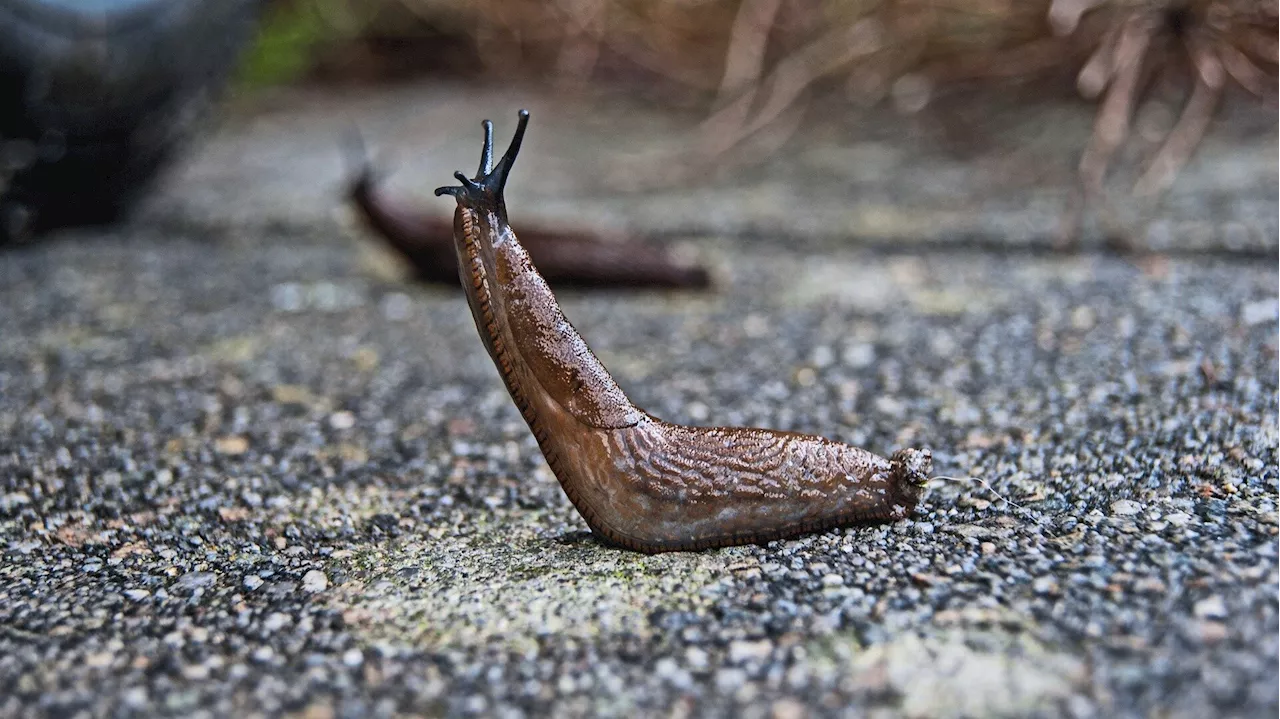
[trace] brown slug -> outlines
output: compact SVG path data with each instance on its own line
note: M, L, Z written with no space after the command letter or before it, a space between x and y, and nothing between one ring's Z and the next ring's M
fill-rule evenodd
M558 287L705 289L710 286L710 275L704 267L677 264L660 248L626 237L606 237L602 233L579 230L555 230L534 227L522 230L526 248L548 282ZM368 162L364 161L348 186L348 196L368 226L413 265L419 279L430 282L454 284L458 282L459 272L452 236L452 223L447 219L408 207L385 196L375 185L374 174Z
M563 314L547 284L509 226L503 191L527 127L529 112L522 110L514 137L502 159L493 164L493 125L487 119L480 170L474 180L455 172L461 185L435 189L456 199L454 239L467 300L483 342L563 490L597 536L618 546L649 553L758 543L860 522L901 519L911 514L921 495L932 463L929 450L901 449L889 459L822 437L761 429L688 427L665 422L635 408Z

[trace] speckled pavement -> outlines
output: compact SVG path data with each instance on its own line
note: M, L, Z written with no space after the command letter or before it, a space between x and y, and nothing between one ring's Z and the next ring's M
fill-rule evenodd
M426 199L431 187L474 165L482 116L509 133L520 93L441 87L339 96L287 95L267 107L241 108L168 179L130 227L77 232L0 254L0 716L562 716L1263 717L1278 711L1276 115L1249 116L1215 134L1168 198L1130 224L1158 254L1118 256L1089 239L1078 253L1049 249L1071 184L1071 141L1089 128L1081 106L1038 109L956 149L946 127L921 118L895 128L819 123L776 160L680 186L632 187L613 158L646 154L692 122L612 104L601 110L539 101L510 195L511 216L589 222L654 231L716 270L714 294L561 293L564 310L638 405L673 422L767 426L823 434L885 453L906 445L932 447L939 473L985 479L933 484L911 522L839 530L768 545L645 557L598 544L560 491L483 351L459 291L413 285L353 227L334 195L343 171L337 137L354 122L397 169L389 181Z

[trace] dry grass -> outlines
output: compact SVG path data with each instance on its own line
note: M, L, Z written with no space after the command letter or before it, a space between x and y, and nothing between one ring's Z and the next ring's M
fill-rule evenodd
M972 83L1018 83L1075 75L1080 96L1099 102L1095 130L1080 164L1082 187L1089 197L1100 192L1113 157L1128 136L1131 117L1156 78L1173 73L1190 89L1183 113L1134 187L1139 194L1155 195L1167 188L1206 130L1224 88L1233 83L1266 102L1275 100L1278 0L376 0L294 0L293 9L333 17L341 41L325 50L320 75L368 78L431 68L503 78L535 78L566 92L622 82L673 104L705 108L707 116L698 138L696 165L704 168L729 155L777 148L801 122L806 108L814 97L865 106L886 101L903 114L921 111L937 93Z

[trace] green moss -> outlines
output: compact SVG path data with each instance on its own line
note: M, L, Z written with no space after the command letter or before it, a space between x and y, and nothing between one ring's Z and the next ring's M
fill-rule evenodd
M301 79L313 66L318 52L346 34L326 19L333 16L333 11L341 4L339 0L298 0L297 2L274 4L265 15L254 43L240 66L235 83L240 88L252 89L288 83Z
M421 647L474 646L495 642L519 652L535 646L540 637L550 634L582 639L621 632L644 637L650 630L647 617L658 608L696 611L708 602L700 591L724 575L725 556L720 552L643 556L589 542L562 543L545 537L538 517L523 516L495 523L483 531L434 539L420 534L407 536L373 550L354 554L344 561L359 582L342 586L333 598L353 620L353 630L369 640L393 640Z

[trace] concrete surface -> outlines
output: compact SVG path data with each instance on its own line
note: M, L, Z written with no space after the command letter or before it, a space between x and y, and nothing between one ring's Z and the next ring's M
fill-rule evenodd
M1078 105L892 123L871 116L819 123L770 164L721 171L690 183L637 189L636 157L654 153L690 123L623 103L524 102L517 91L428 88L335 97L301 93L238 111L164 185L130 227L78 232L0 253L0 716L697 716L1274 716L1277 710L1277 195L1275 110L1251 115L1216 132L1170 196L1124 221L1161 252L1135 259L1102 252L1095 233L1079 254L1049 251L1088 118ZM932 447L938 472L990 483L940 481L929 490L914 521L841 530L763 546L645 557L594 542L550 474L482 349L459 292L410 284L351 224L334 195L342 174L338 135L352 121L399 166L392 184L425 197L476 158L480 118L494 116L505 139L521 104L535 112L509 201L515 225L524 216L652 230L715 267L721 288L711 295L561 294L565 311L638 404L669 420L700 424L748 424L820 433L885 453L907 444Z

